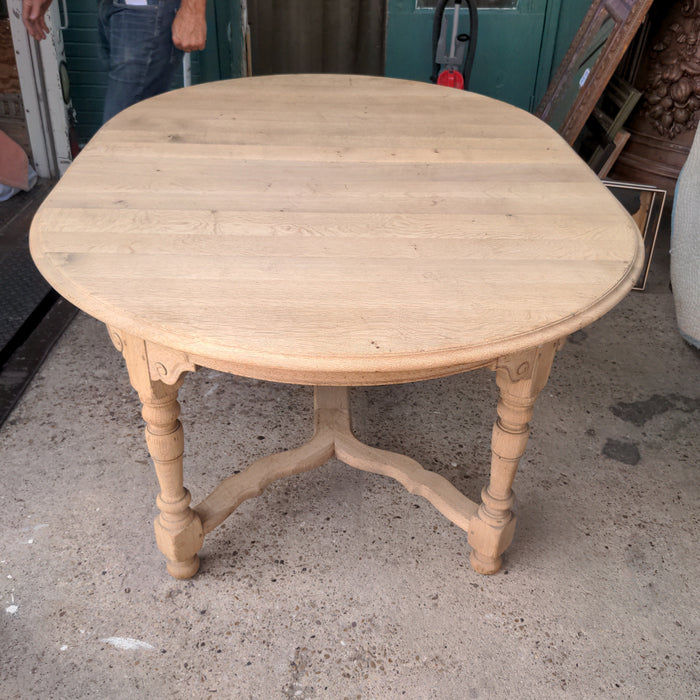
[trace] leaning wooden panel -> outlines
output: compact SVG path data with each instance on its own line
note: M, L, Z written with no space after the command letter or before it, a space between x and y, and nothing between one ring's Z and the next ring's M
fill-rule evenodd
M625 53L652 4L653 0L592 0L590 7L580 27L536 111L537 115L557 129L566 141L573 145Z

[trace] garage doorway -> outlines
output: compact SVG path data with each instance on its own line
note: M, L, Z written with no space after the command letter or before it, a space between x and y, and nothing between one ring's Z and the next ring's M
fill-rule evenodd
M339 73L383 75L385 47L386 0L288 0L282 3L277 0L247 0L249 25L251 30L252 70L254 75L286 73Z

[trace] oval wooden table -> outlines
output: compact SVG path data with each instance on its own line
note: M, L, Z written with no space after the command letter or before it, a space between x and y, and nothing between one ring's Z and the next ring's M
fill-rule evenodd
M565 337L609 311L632 288L643 264L643 248L635 223L555 131L528 113L483 96L425 84L371 77L314 75L261 77L205 84L162 95L129 108L105 125L84 149L37 213L31 229L31 252L40 271L63 296L107 325L143 404L147 442L161 486L155 536L173 577L186 578L197 572L203 538L246 499L259 494L272 480L316 467L335 455L350 466L391 476L422 497L469 534L472 567L483 574L497 571L514 530L512 481L526 442L534 401L547 380L555 352ZM483 367L495 370L500 396L493 433L491 476L478 505L410 458L365 446L351 432L346 387L426 380ZM315 435L307 445L259 461L226 480L194 509L183 483L183 438L177 394L185 373L201 366L265 380L315 385Z

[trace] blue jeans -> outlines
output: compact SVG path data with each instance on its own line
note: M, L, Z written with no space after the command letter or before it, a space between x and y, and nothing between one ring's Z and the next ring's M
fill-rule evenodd
M104 123L123 109L139 101L166 91L170 85L175 71L181 62L182 52L173 46L171 33L172 23L181 0L148 0L148 5L126 5L123 0L100 0L98 16L98 27L102 52L108 65L108 83L103 115Z

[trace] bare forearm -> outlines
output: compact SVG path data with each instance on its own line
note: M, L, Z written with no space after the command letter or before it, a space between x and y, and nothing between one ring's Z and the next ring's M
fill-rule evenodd
M204 49L206 42L206 0L183 0L174 20L172 28L172 37L174 45L181 50L188 52Z
M51 4L52 0L23 0L22 7L22 16L23 22L29 34L36 39L40 41L45 38L49 31L45 19L46 13Z

